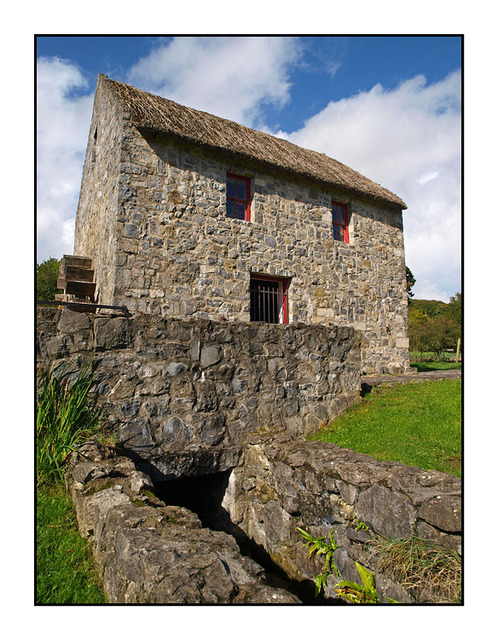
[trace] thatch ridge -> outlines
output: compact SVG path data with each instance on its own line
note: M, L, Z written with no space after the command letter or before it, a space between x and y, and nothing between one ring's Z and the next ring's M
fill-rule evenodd
M104 76L100 76L99 81L108 83L130 110L133 124L137 127L175 136L190 143L199 144L220 150L326 184L341 190L371 199L377 202L406 209L406 204L398 196L340 162L321 153L303 148L290 142L244 126L232 121L176 103L170 100L138 89L130 85L111 80Z

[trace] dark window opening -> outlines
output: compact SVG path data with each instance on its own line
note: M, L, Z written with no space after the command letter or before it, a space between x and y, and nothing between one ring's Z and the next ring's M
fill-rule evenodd
M342 242L349 243L349 218L346 204L332 201L332 212L333 234L334 239Z
M93 143L91 151L91 156L90 158L92 163L96 161L96 149L98 130L96 126L93 137Z
M279 278L272 278L264 276L251 276L250 287L250 320L271 323L287 324L288 320L287 303L287 292L288 284L287 280Z
M250 221L250 179L228 174L227 177L227 217L236 219Z

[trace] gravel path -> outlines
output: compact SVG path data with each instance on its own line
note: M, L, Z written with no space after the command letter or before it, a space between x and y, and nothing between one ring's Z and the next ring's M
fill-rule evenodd
M422 382L426 380L453 379L457 379L461 378L461 369L453 369L451 370L447 370L427 372L401 374L399 375L394 374L372 375L367 375L361 376L362 387L367 384L370 388L376 386L383 384L393 384L397 383L406 384L412 382Z

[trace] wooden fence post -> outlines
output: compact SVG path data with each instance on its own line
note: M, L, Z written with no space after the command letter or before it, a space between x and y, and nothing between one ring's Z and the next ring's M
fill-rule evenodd
M458 362L460 351L461 342L461 338L458 338L457 347L456 355L455 360L455 362Z

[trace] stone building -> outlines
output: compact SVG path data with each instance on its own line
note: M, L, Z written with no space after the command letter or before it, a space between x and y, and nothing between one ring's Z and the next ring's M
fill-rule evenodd
M212 320L334 324L351 326L363 333L362 360L364 372L401 372L408 367L407 307L402 212L407 207L399 197L336 160L269 135L122 84L99 75L76 220L74 254L92 258L98 303L110 305L126 305L131 312L182 318L207 318Z

